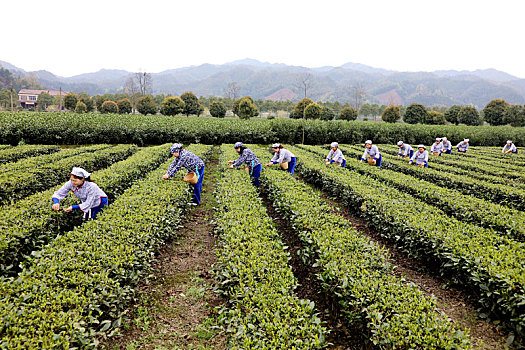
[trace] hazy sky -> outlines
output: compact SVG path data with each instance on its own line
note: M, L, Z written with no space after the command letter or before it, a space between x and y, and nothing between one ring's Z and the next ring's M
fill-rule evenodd
M205 63L220 64L239 59L252 58L269 62L311 67L329 65L336 66L352 62L401 71L429 71L443 69L469 70L495 68L525 79L525 1L517 0L484 1L457 0L423 1L386 0L336 1L327 0L313 1L268 0L260 1L198 1L122 1L118 0L64 1L25 0L21 1L2 1L0 27L2 35L0 46L0 59L29 71L43 69L62 76L96 71L103 68L153 72Z

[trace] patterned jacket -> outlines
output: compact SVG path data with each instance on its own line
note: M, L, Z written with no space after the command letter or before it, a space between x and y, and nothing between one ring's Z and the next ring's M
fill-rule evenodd
M295 155L288 150L286 149L280 149L279 152L276 152L271 160L271 162L275 163L290 162L291 160L291 158L295 158Z
M184 166L188 172L194 172L199 173L197 168L202 169L205 165L201 158L194 154L186 150L181 150L179 156L180 157L175 157L175 159L168 168L167 173L168 175L173 176Z
M246 148L245 148L240 155L238 159L234 161L233 165L236 169L237 168L243 163L245 163L249 167L250 171L261 163L254 153L250 149Z

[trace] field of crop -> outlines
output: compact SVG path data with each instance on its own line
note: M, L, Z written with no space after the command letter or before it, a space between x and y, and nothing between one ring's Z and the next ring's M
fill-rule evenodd
M230 169L227 162L238 157L231 143L219 145L190 144L185 148L201 157L206 165L203 204L191 206L191 186L182 181L183 171L168 181L162 178L170 163L169 145L142 147L124 142L114 145L109 134L106 143L76 147L36 145L0 146L0 349L64 348L341 349L497 349L523 347L525 331L525 154L502 155L499 147L471 147L468 153L431 157L428 168L409 166L407 160L398 159L396 146L379 145L383 158L382 170L359 162L364 146L348 144L339 146L348 160L346 169L324 164L328 146L299 145L287 146L298 158L294 177L274 166L262 169L260 190L253 186L247 171ZM82 222L80 214L51 210L51 194L68 180L71 167L84 166L109 197L110 206L93 221ZM167 274L201 254L214 257L200 262L191 280ZM267 146L249 145L264 165L272 157ZM157 294L150 281L169 279L166 289ZM199 312L181 305L177 298L202 306ZM199 241L183 242L201 235L213 242L205 247ZM63 206L79 203L74 196L69 195Z

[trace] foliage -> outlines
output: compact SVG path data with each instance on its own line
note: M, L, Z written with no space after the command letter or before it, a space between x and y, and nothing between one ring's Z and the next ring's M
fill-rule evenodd
M481 121L479 113L475 107L471 106L463 106L460 110L458 114L458 121L460 124L473 125L471 126L480 125Z
M243 96L245 97L239 98L234 100L232 106L232 111L235 115L239 116L239 103L245 99L249 100L251 103L255 104L255 103L252 97L248 96Z
M322 106L321 115L321 120L329 121L330 120L334 120L336 116L336 115L333 109L332 108L325 105Z
M290 118L295 119L300 119L304 118L304 112L307 106L313 103L315 103L309 98L304 98L298 102L295 106L293 110L290 114Z
M520 105L512 105L508 107L507 107L503 115L502 122L505 124L509 124L514 127L516 127L525 126L525 112L524 108Z
M181 114L185 111L185 102L179 97L175 97L171 96L165 98L161 105L160 112L161 114L166 115L172 116L176 115Z
M92 112L94 109L94 102L92 98L88 95L86 93L83 93L79 94L79 101L83 102L86 106L86 112Z
M119 114L128 114L132 112L132 106L131 102L128 98L124 98L117 101L118 111Z
M187 116L191 115L195 115L199 116L202 113L203 109L199 102L199 101L196 95L192 92L185 92L179 97L183 100L184 104L184 108L183 113Z
M117 113L119 112L117 103L116 103L113 101L105 101L104 103L103 101L102 107L100 111L102 113Z
M219 322L230 336L230 349L316 349L324 347L326 330L314 312L314 303L300 299L292 293L296 287L297 282L288 263L288 255L278 233L275 228L257 191L249 179L249 175L243 170L228 169L227 161L237 156L231 145L222 145L219 163L221 175L216 193L218 206L215 217L220 244L217 252L218 260L215 266L215 275L221 292L230 299L219 312Z
M358 114L357 110L353 107L344 107L339 114L338 119L342 120L351 121L356 120L358 116Z
M68 93L64 98L64 107L69 110L74 111L76 107L78 101L78 97L77 94L73 93Z
M38 97L37 102L39 109L44 110L48 107L48 106L53 104L54 100L53 96L44 91L40 93Z
M401 115L400 111L399 106L393 105L391 105L384 110L382 114L382 120L388 123L395 123L399 120L401 119Z
M242 98L238 105L237 112L237 113L240 119L248 119L259 115L259 111L255 105L251 100L247 98Z
M87 109L86 104L81 101L78 101L76 106L75 109L75 113L83 113L87 112Z
M177 227L183 217L184 209L191 198L187 184L180 179L168 181L161 178L169 163L167 163L127 190L95 220L88 223L55 239L40 252L35 252L24 270L20 273L15 284L12 280L0 281L2 296L0 303L0 319L3 325L2 348L72 348L97 347L98 338L115 332L121 323L121 318L125 313L125 306L130 300L140 281L145 277L155 253L164 241L173 236L173 227ZM25 310L23 314L17 312L21 307ZM163 155L167 156L166 147Z
M432 111L428 111L425 119L425 123L423 124L432 125L442 125L446 124L446 120L445 119L444 114L437 111L431 110Z
M18 161L25 158L54 153L59 151L61 149L57 146L33 145L22 145L24 146L11 147L7 147L3 146L0 150L0 164L3 164L0 168L2 172L8 171L9 167L13 164L5 165L5 163L14 162Z
M502 125L506 124L503 119L504 114L509 105L505 100L501 99L493 99L482 109L484 120L490 124L495 126Z
M226 105L221 101L214 101L210 104L209 109L210 113L212 117L219 118L224 118L226 114L227 108L226 110Z
M406 110L404 115L403 118L404 121L409 124L419 124L417 123L423 124L427 118L427 112L425 108L422 104L412 103L414 104L409 105Z
M453 124L457 125L459 124L458 115L461 109L461 106L457 105L453 105L445 111L444 116L446 121Z
M102 108L102 105L105 101L110 100L107 96L105 96L97 95L95 98L95 103L97 110L97 111L101 112Z
M138 112L144 115L153 114L154 116L157 112L157 105L151 95L146 95L138 99L136 108Z
M308 119L320 119L320 118L322 114L322 108L319 104L315 103L311 103L313 104L310 104L306 107L304 112L305 114L305 118Z

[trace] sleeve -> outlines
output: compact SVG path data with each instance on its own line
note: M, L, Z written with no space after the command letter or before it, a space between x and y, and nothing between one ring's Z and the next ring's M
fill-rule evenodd
M416 158L417 154L419 151L418 152L414 152L414 153L410 159L410 162L414 162L415 158Z
M459 148L461 144L461 142L457 144L455 148Z
M409 155L409 152L410 148L409 147L405 147L405 151L403 152L403 156L405 156Z
M334 152L333 149L331 149L326 158L326 160L331 160L332 157Z
M281 149L279 153L279 156L278 163L282 163L284 160L287 154L287 150L285 150Z
M247 156L247 152L243 151L243 152L236 161L234 161L233 165L236 169L237 168L246 160Z
M67 196L67 195L71 189L71 185L72 186L70 181L69 181L65 184L59 189L53 193L52 197L53 203L58 203Z
M274 153L274 155L271 160L272 163L276 164L278 161L278 153L276 153L278 152Z
M507 147L506 145L505 145L502 150L502 152L505 152Z
M469 146L469 143L467 143L465 147L465 150L468 150Z
M177 159L177 157L170 165L167 171L167 174L171 176L173 176L181 169L182 165L181 159Z
M363 161L367 160L366 159L367 151L366 147L365 150L361 159Z
M435 150L435 143L433 143L430 150L432 152L436 151Z
M424 152L425 158L424 159L424 163L427 164L428 164L428 152Z
M403 153L404 156L406 153L406 148L404 153L403 151L404 150L400 148L398 154L400 157Z

